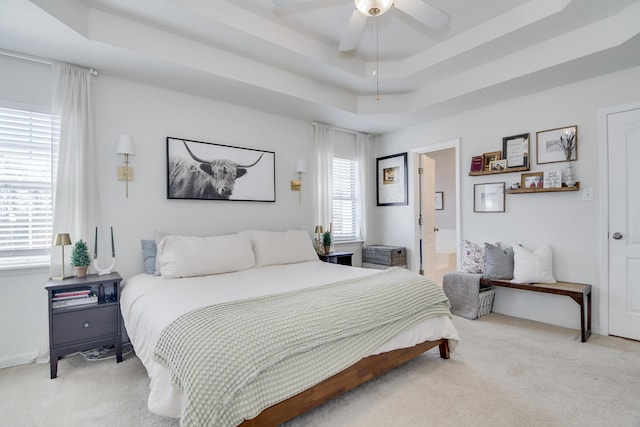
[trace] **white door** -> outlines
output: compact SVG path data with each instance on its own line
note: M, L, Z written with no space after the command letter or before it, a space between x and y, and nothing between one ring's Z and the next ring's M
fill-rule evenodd
M608 115L607 119L608 135L609 213L609 334L636 340L640 340L640 174L636 168L637 162L640 157L640 109L637 109Z
M420 166L422 173L419 177L421 184L422 231L421 235L422 243L422 265L423 275L432 279L435 273L436 257L435 211L435 160L424 154L420 154Z

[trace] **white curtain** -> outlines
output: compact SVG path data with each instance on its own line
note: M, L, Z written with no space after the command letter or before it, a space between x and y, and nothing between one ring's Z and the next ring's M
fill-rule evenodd
M60 117L60 136L56 178L54 190L54 207L53 238L58 233L69 233L73 244L82 238L89 247L94 238L92 232L98 223L98 206L96 170L97 161L96 156L91 89L93 77L90 70L66 64L53 64L53 114ZM52 277L60 274L60 249L53 247L50 271ZM65 259L71 252L71 248L65 248ZM67 266L64 271L70 273L71 269Z
M359 170L359 198L360 205L356 211L359 213L360 236L366 245L369 202L370 189L369 164L369 147L371 136L367 134L357 133L356 136L356 145Z
M333 150L334 128L317 122L314 127L314 144L316 159L317 183L317 193L318 197L316 221L316 225L322 225L328 232L332 217L332 212L333 208L332 203L333 188L332 181Z

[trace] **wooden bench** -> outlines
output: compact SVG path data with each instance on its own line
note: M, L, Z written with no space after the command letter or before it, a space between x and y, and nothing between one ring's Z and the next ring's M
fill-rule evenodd
M507 280L497 280L485 278L480 278L480 287L492 286L503 287L559 295L564 295L573 299L580 307L581 333L582 342L586 342L591 334L591 294L592 286L587 284L583 284L568 282L559 282L548 284L544 283L522 284L513 283Z

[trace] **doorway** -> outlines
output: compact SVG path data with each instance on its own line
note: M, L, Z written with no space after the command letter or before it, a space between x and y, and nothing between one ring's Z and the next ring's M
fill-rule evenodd
M419 267L415 270L422 271L436 283L442 284L442 276L449 271L457 271L459 263L460 243L460 207L459 138L441 143L417 148L412 151L415 170L414 200L416 200L414 212L414 234L415 238L412 264ZM419 167L422 156L427 156L429 161L425 164L435 163L435 171L419 173ZM429 209L429 215L424 215L424 209Z

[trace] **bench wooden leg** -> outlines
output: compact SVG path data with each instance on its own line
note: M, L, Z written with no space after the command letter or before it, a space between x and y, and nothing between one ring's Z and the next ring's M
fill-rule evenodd
M586 295L587 304L586 323L586 330L585 327L585 322L584 315L585 317L584 308L584 304L581 304L581 316L582 338L582 342L586 342L589 337L590 337L591 333L591 292Z

